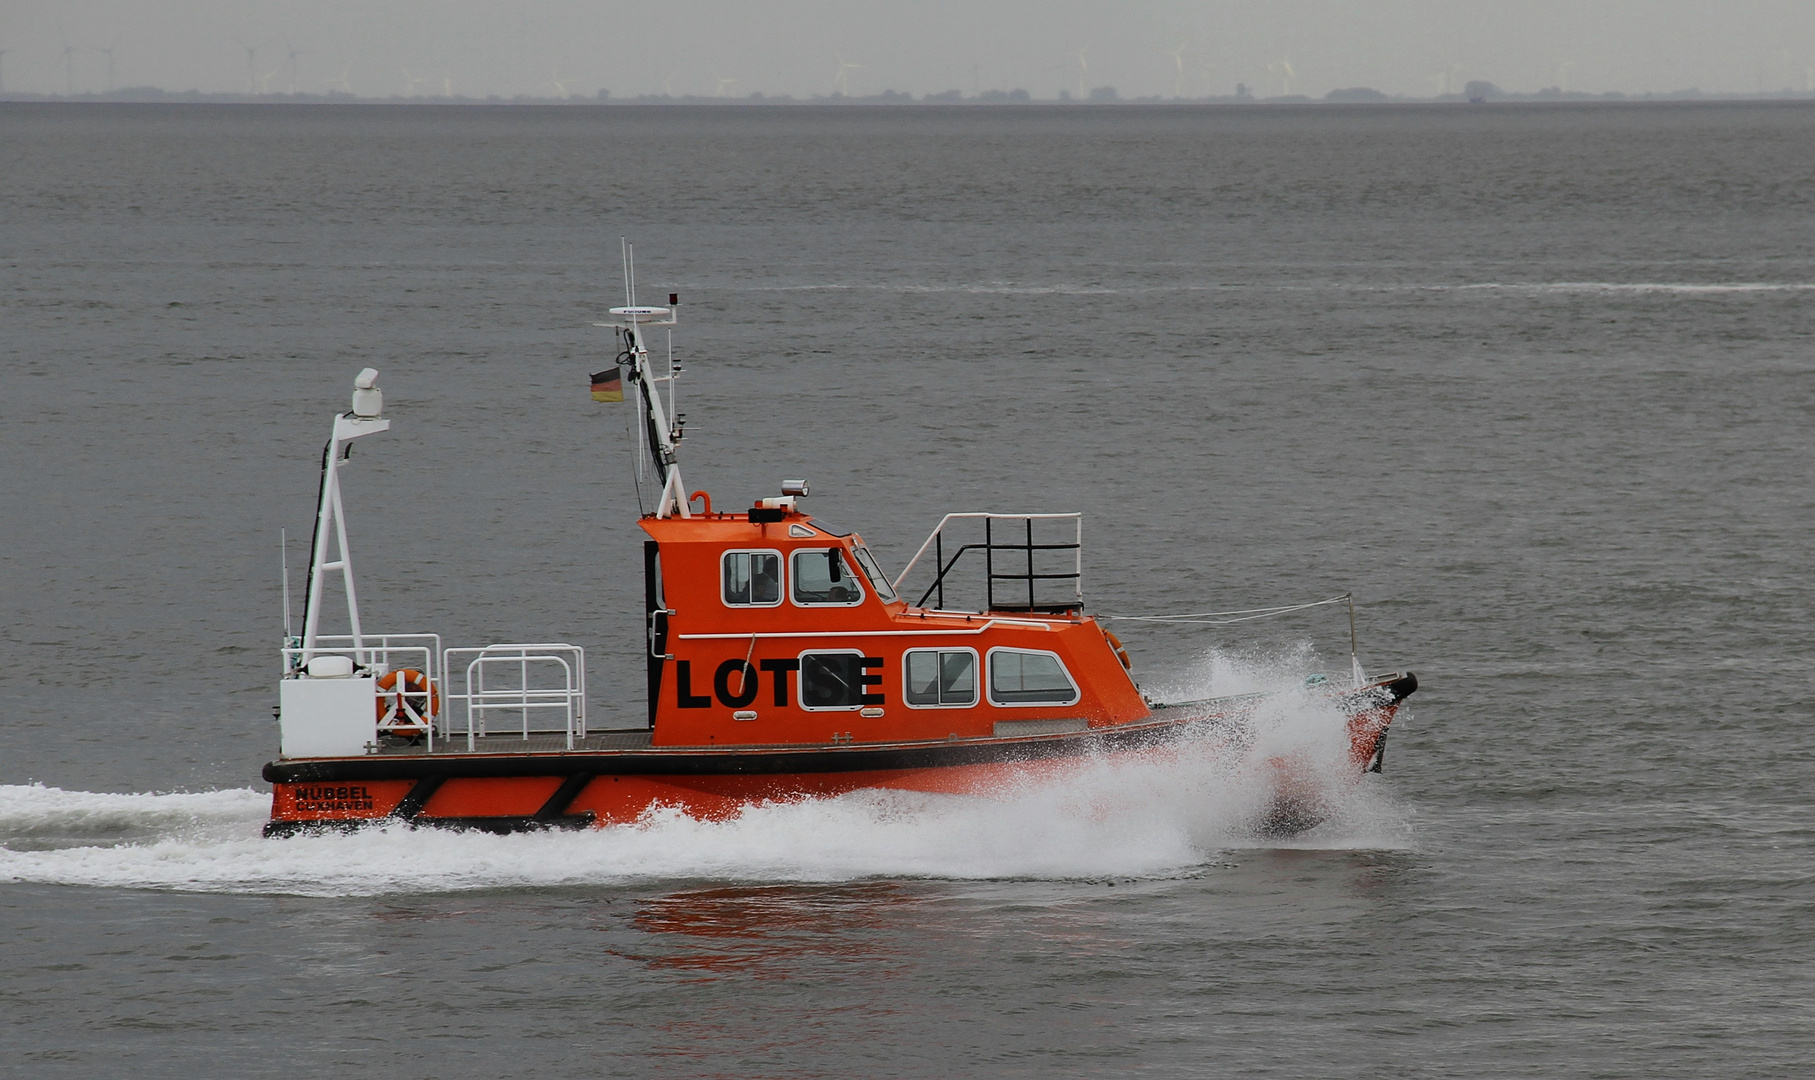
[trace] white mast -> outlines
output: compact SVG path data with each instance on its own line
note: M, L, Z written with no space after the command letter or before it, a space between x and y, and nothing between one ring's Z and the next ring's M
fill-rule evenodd
M617 360L635 389L647 446L663 484L656 510L657 518L691 518L687 492L678 464L676 444L685 436L677 417L671 417L673 387L677 375L673 367L671 345L669 355L669 373L664 377L655 376L644 334L645 327L672 327L678 322L673 307L638 306L635 302L633 249L626 243L624 249L627 306L609 309L614 320L594 324L615 329L623 336L624 348ZM670 408L665 409L655 384L667 381L670 391Z
M364 663L362 634L339 482L339 468L347 462L351 441L362 436L388 430L391 421L382 417L382 392L377 385L378 371L367 367L356 377L351 412L336 415L332 437L325 448L317 519L311 553L299 666L306 666L316 653L320 630L320 612L325 574L336 571L341 576L355 653ZM328 558L331 539L336 549L335 558Z

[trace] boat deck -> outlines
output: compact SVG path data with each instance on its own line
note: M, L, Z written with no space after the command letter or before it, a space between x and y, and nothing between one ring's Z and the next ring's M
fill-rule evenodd
M470 751L464 734L437 738L432 753L434 757L491 754L537 754L582 753L647 749L651 746L652 730L647 728L597 731L575 738L571 751L567 744L567 736L560 732L533 732L526 738L521 732L501 733L475 736ZM376 753L381 757L420 757L432 755L427 745L382 745Z

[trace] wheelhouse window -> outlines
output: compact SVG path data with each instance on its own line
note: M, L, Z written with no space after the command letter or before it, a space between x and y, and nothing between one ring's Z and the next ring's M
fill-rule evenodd
M909 650L904 656L906 688L905 699L907 705L921 707L952 706L974 706L978 699L977 654L972 650L928 650Z
M894 589L872 554L865 546L859 545L854 550L857 561L878 597L885 602L893 602L898 598Z
M1050 652L1010 649L994 649L989 652L989 698L992 704L1013 706L1024 705L1066 705L1078 701L1079 692L1058 656Z
M730 551L722 556L723 601L727 606L775 606L781 604L781 554L775 551Z
M839 548L796 550L792 557L792 596L795 603L805 605L851 606L861 602L865 594Z
M884 704L884 694L868 692L870 688L881 686L883 659L849 651L804 653L799 658L799 688L801 707L808 710L828 710L851 709Z

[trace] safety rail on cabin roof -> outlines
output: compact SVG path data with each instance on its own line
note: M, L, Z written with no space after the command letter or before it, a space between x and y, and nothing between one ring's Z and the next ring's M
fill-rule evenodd
M935 608L947 610L945 590L948 577L966 553L979 550L984 553L984 574L985 610L1053 614L1069 614L1082 610L1082 561L1081 512L1025 514L967 512L946 514L892 584L897 592L923 557L932 550L935 578L914 604L924 608L928 599L936 597ZM984 529L983 543L962 544L949 560L943 555L944 532L951 522L980 519ZM1034 521L1072 521L1072 540L1068 543L1035 543ZM1070 572L1043 572L1036 568L1036 552L1073 552ZM1062 602L1042 602L1037 583L1044 581L1071 581L1071 595ZM1026 603L997 600L997 582L1018 582L1026 585ZM1024 537L1013 541L997 539L996 522L1017 521L1024 525ZM1025 569L998 569L997 552L1020 554Z

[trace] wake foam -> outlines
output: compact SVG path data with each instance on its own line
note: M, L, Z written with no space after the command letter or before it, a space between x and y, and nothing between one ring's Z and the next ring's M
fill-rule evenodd
M119 840L140 832L161 834L215 829L228 824L259 823L270 811L269 796L247 789L185 794L120 794L71 791L37 785L0 785L0 846L9 849L35 845L73 842Z
M1410 843L1405 819L1373 777L1355 787L1340 713L1314 694L1289 688L1263 704L1241 735L1168 750L1084 760L1060 773L978 797L871 790L834 798L751 806L731 821L701 822L671 809L655 809L634 825L596 830L499 836L392 825L268 841L261 836L270 796L250 789L187 794L103 794L34 786L0 786L0 881L110 887L337 896L617 884L651 879L756 882L834 882L867 878L1028 879L1151 878L1193 873L1228 850L1247 847L1398 848ZM1329 816L1323 825L1284 842L1255 831L1275 796L1267 761L1287 759ZM1233 693L1279 687L1279 673L1298 666L1295 656L1271 667L1212 656L1196 677L1170 689Z

